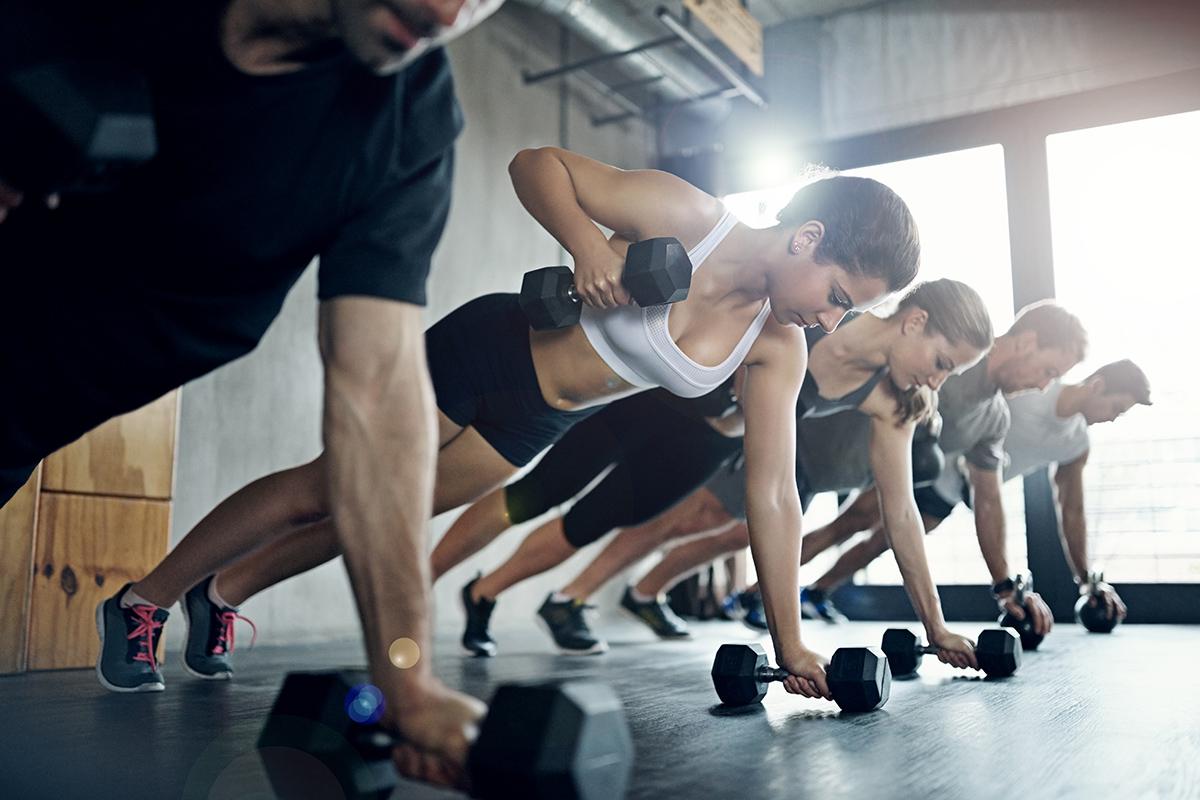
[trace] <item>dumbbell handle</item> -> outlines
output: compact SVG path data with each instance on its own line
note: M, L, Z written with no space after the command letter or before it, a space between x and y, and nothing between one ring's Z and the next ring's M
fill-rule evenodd
M768 666L758 668L755 672L755 679L764 682L773 681L783 681L792 676L787 670Z

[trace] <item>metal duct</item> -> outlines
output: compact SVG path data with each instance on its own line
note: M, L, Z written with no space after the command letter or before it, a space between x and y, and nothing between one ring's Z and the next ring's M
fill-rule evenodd
M605 52L622 52L662 37L669 32L652 16L648 19L634 15L623 0L515 0L520 3L557 19L575 34ZM619 66L635 80L666 76L656 88L667 102L687 101L718 92L724 87L715 82L686 56L668 46L631 54L620 59Z

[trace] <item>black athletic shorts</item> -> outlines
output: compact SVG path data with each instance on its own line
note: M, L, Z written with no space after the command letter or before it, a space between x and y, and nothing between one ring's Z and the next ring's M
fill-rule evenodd
M950 515L957 504L948 503L932 486L922 486L914 490L914 495L919 511L923 514L934 518L940 521L945 519Z
M619 400L572 428L530 472L506 488L506 505L513 524L533 518L574 497L603 474L603 478L577 500L563 518L564 535L575 548L584 546L617 529L644 523L683 500L741 448L741 437L724 437L701 417L681 412L664 390L656 389Z
M743 522L746 518L746 502L744 456L739 453L737 458L733 459L714 474L704 487L715 496L722 506L723 510L733 518ZM796 480L798 493L801 503L802 510L807 510L815 494L809 487L802 469L797 465Z
M470 425L504 458L520 468L557 440L576 423L594 414L603 405L576 411L559 411L546 403L539 386L531 354L529 324L518 306L517 294L489 294L466 303L438 321L426 333L427 358L438 407L450 420L463 427Z

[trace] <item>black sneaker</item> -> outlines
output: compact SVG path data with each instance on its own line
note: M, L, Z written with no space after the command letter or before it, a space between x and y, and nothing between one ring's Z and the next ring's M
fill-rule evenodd
M488 629L490 617L495 607L495 600L481 599L477 601L472 600L471 591L476 582L480 579L481 575L477 576L462 588L461 597L465 612L466 625L462 639L462 646L468 654L480 657L490 657L496 654L496 644L490 635Z
M741 620L746 627L756 631L765 631L769 629L761 594L756 591L742 591L738 596L740 604L744 611Z
M836 607L831 600L822 590L806 588L801 591L800 597L802 616L808 619L819 619L831 624L840 624L848 620Z
M599 654L607 651L608 645L593 634L584 617L584 609L593 608L580 601L570 600L554 602L550 594L537 612L540 619L561 653L569 655L582 655Z
M692 637L685 622L675 614L666 602L657 599L645 602L638 602L632 596L632 587L627 587L620 601L621 610L646 625L661 639L682 639Z
M253 630L251 646L253 646L257 633L254 623L239 614L235 608L217 606L208 598L208 588L214 577L210 576L185 594L181 606L187 628L183 652L183 662L186 670L196 677L212 680L229 680L232 676L233 670L230 656L234 648L234 623L239 619L249 624Z
M97 605L96 621L100 642L96 671L99 682L106 688L115 692L142 692L163 691L165 686L156 655L162 627L169 615L167 611L152 605L136 605L126 608L120 606L119 600L131 584L127 584L115 595Z

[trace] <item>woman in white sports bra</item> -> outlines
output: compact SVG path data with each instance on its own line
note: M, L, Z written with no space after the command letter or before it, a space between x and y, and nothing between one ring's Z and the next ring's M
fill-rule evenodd
M509 167L515 189L524 206L574 257L576 289L586 303L581 325L555 331L531 331L512 295L487 295L456 309L428 330L425 345L440 415L434 514L468 503L503 482L575 422L611 400L656 386L693 398L718 386L741 364L748 368L743 398L747 492L752 534L768 556L759 573L765 592L779 593L772 625L780 666L793 673L784 686L799 694L829 697L821 658L800 643L796 571L801 513L794 475L795 407L807 362L804 325L833 330L850 309L867 308L910 283L916 275L920 250L916 226L904 202L886 186L864 178L832 177L804 186L782 212L777 226L759 231L736 222L716 199L676 177L654 170L624 171L559 148L541 148L519 152ZM260 479L231 496L200 522L158 568L130 590L160 607L198 591L228 611L255 592L338 555L337 532L329 513L323 455L311 463ZM658 236L675 236L688 250L695 269L688 298L669 307L633 308L619 281L629 243ZM486 541L446 538L434 553L443 571L477 551ZM190 669L229 674L228 648L191 658ZM607 239L600 226L616 232Z

